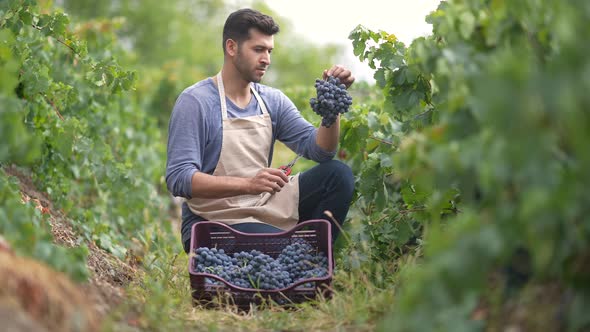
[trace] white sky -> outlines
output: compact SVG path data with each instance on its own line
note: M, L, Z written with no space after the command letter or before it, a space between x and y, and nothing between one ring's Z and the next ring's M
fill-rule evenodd
M356 1L334 0L265 0L269 7L273 9L279 15L291 21L293 30L305 38L318 44L331 43L344 45L346 50L340 63L350 68L358 79L372 81L372 72L368 65L359 61L353 54L351 40L348 39L349 34L359 23L374 31L382 30L395 35L404 43L409 44L414 38L430 34L432 30L431 25L425 22L425 17L438 6L440 0L368 0Z

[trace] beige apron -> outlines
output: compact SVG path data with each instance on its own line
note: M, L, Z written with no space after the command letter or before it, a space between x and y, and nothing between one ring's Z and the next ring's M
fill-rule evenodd
M272 142L272 125L271 118L262 99L251 85L251 90L262 111L261 115L238 118L228 118L226 100L221 72L217 76L217 84L221 105L223 129L223 138L220 156L213 175L218 176L253 177L259 170L268 166L268 159ZM265 193L257 195L241 195L224 198L193 198L187 201L189 207L192 212L210 221L218 221L227 224L234 224L246 222L262 222L286 230L290 229L298 223L299 183L299 174L289 177L289 182L278 192L273 194Z

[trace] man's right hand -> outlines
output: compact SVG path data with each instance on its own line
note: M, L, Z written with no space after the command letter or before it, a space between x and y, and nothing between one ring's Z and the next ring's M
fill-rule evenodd
M264 192L275 193L280 191L284 185L288 182L288 178L282 170L273 168L263 168L253 177L249 179L248 184L248 193L254 195L259 194Z
M195 172L192 177L192 197L211 198L222 198L245 194L256 195L266 192L273 193L280 191L284 185L288 182L288 177L284 174L282 170L273 168L263 168L254 176L250 178L225 176L215 176L199 172Z

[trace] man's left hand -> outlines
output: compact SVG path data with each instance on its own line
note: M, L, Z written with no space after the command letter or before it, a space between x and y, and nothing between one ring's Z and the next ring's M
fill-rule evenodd
M351 86L355 80L355 78L352 74L350 70L346 69L344 66L340 65L334 65L333 67L327 70L324 70L323 77L324 81L328 76L332 76L339 79L340 83L344 84L347 88Z

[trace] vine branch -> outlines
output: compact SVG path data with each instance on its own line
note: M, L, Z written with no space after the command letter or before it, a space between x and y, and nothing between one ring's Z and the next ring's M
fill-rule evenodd
M372 139L373 139L382 143L390 145L393 145L393 142L378 138L372 135L368 137Z
M66 43L66 42L59 38L54 36L50 36L53 38L57 41L71 50L71 52L78 56L80 56L80 54L72 47ZM32 27L40 31L42 31L43 28L34 24L31 24Z
M64 118L61 114L59 110L53 101L46 96L44 94L43 96L46 102L50 104L58 116L61 120L64 120Z

